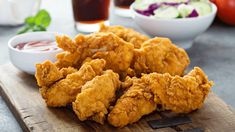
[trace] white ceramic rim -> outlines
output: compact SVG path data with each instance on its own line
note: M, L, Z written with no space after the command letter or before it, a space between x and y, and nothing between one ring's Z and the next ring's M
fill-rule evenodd
M211 2L210 3L212 7L212 12L204 16L195 17L187 18L171 19L160 19L152 18L148 16L142 15L136 12L134 9L135 2L132 4L131 4L130 8L132 13L134 13L132 14L141 18L150 20L163 21L170 21L174 22L178 21L176 22L183 21L181 22L185 21L189 21L198 19L202 19L207 18L211 16L216 14L217 12L217 8L215 4Z
M15 36L11 38L8 42L8 48L9 48L14 51L16 52L28 54L45 54L52 53L60 51L64 51L62 49L49 51L37 52L27 52L21 51L13 47L12 42L16 39L22 38L25 37L30 37L31 34L50 34L50 35L52 34L57 35L61 35L61 33L55 32L29 32L31 33L26 33L18 35ZM32 39L31 41L33 41Z

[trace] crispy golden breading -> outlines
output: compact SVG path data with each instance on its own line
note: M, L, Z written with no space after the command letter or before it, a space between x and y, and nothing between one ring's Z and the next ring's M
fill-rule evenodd
M129 68L133 57L134 52L133 54L134 47L132 44L125 41L120 38L114 34L112 33L92 33L94 34L86 35L80 35L76 36L74 41L69 38L66 36L57 36L56 38L58 45L58 46L67 51L66 53L62 53L57 56L58 60L56 63L58 67L68 66L79 67L82 63L87 57L93 58L101 58L107 61L106 69L111 69L119 73L126 72L128 68Z
M49 86L55 82L61 79L66 77L69 74L76 72L77 70L71 67L66 68L62 68L60 71L51 61L46 61L41 64L36 64L36 71L35 76L37 80L37 82L40 87L43 86Z
M80 53L78 52L73 53L67 52L66 51L58 54L57 55L57 62L56 60L55 65L59 68L64 68L72 66L72 67L79 68L80 66L79 60L80 58Z
M76 98L75 102L73 102L73 109L81 121L88 120L93 120L101 124L103 124L106 118L106 114L108 114L108 109L110 105L110 103L114 101L115 99L115 93L118 88L119 88L120 84L119 79L119 75L111 70L106 70L102 75L98 76L97 76L92 80L86 83L82 88L81 93L78 94Z
M100 23L100 28L99 32L111 32L115 34L119 37L126 41L131 43L133 44L135 48L140 48L143 43L144 42L150 38L144 35L139 33L140 32L135 31L132 29L127 28L120 26L106 26L102 23L101 25Z
M162 106L166 109L174 111L172 112L183 113L188 113L201 107L213 84L213 82L208 80L207 76L206 75L199 67L195 67L192 71L183 77L175 76L171 76L168 74L161 74L151 73L153 74L143 76L142 78L147 78L154 83L155 82L159 82L155 84L153 86L153 93L161 100Z
M78 70L72 67L67 67L69 68L64 68L60 69L61 74L62 72L63 78L67 77L67 75L77 72Z
M66 35L62 35L60 36L56 36L56 41L58 45L58 47L62 48L64 51L67 51L71 53L75 53L75 52L79 51L78 48L78 47L77 43L68 36Z
M146 84L139 79L137 79L133 81L133 86L132 84L130 88L128 88L127 92L122 95L117 101L116 104L108 116L108 122L112 125L116 127L123 127L127 125L127 124L131 124L137 121L143 116L149 114L155 110L156 110L157 105L154 101L154 97L152 93L151 94L151 89L148 88ZM127 84L130 85L129 79Z
M190 62L189 58L185 50L174 45L169 39L165 38L161 38L157 37L149 40L144 43L140 49L135 49L134 54L133 64L132 67L138 76L142 73L150 73L154 72L161 73L168 73L172 75L183 75L184 71L188 66Z
M97 59L83 64L79 70L78 71L71 74L67 75L65 79L62 79L60 80L48 87L49 86L42 86L42 88L40 88L40 92L45 100L48 106L54 107L58 107L65 106L70 103L71 103L76 100L75 99L77 94L80 93L81 89L81 88L86 82L91 80L96 76L101 74L105 66L105 60L101 59ZM53 72L52 75L48 75L51 76L55 75L54 74ZM39 69L36 70L40 73Z
M140 79L134 78L132 86L128 88L127 92L122 95L118 100L112 111L108 114L108 120L110 124L116 127L122 127L128 124L134 123L139 120L142 116L150 113L157 109L156 105L161 104L162 106L161 110L172 110L173 112L184 113L188 113L201 107L213 84L213 82L209 81L207 77L204 73L200 68L196 67L187 75L183 77L177 76L172 76L168 73L162 74L155 73L147 74L143 75ZM127 79L129 85L131 81Z
M62 73L59 70L51 61L46 61L41 64L36 64L36 69L35 78L36 76L38 86L49 86L55 82L63 77Z

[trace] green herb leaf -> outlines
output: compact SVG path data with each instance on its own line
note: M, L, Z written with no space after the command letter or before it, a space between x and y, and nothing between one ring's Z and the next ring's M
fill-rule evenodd
M48 27L51 21L51 18L49 14L46 10L40 10L35 17L35 25L38 25L39 27L39 25L44 27Z
M33 32L42 31L46 31L46 28L42 26L38 25L40 26L35 25L32 30Z
M31 17L27 17L25 20L25 23L29 25L30 26L34 26L36 24L34 23L35 21L34 17L30 16Z
M25 26L18 31L17 34L20 34L25 33L29 31L34 31L32 32L41 31L46 31L46 28L50 25L51 21L51 18L49 14L46 10L43 9L41 10L34 16L27 17L25 20Z
M26 26L22 28L17 31L17 34L21 34L25 33L31 29L31 27L30 26Z

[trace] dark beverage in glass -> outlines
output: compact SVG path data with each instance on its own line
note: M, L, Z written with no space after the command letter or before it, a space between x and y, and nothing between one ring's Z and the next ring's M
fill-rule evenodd
M131 17L131 13L129 9L130 5L136 0L114 0L115 10L115 14L116 14L120 16L127 17Z
M73 10L74 18L76 23L76 27L79 31L86 32L93 32L98 30L99 28L99 23L101 22L105 22L103 23L108 24L109 14L109 10L110 0L72 0Z
M122 8L129 9L130 5L136 0L114 0L115 6L120 7L118 8Z

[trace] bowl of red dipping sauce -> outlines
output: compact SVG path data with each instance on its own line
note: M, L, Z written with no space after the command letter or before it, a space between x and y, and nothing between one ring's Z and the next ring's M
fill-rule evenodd
M35 74L35 65L42 62L46 60L51 60L52 62L56 61L56 55L62 51L57 45L55 41L55 36L59 33L49 32L33 32L31 33L27 33L15 36L9 40L8 45L10 59L13 65L19 69L29 74Z

